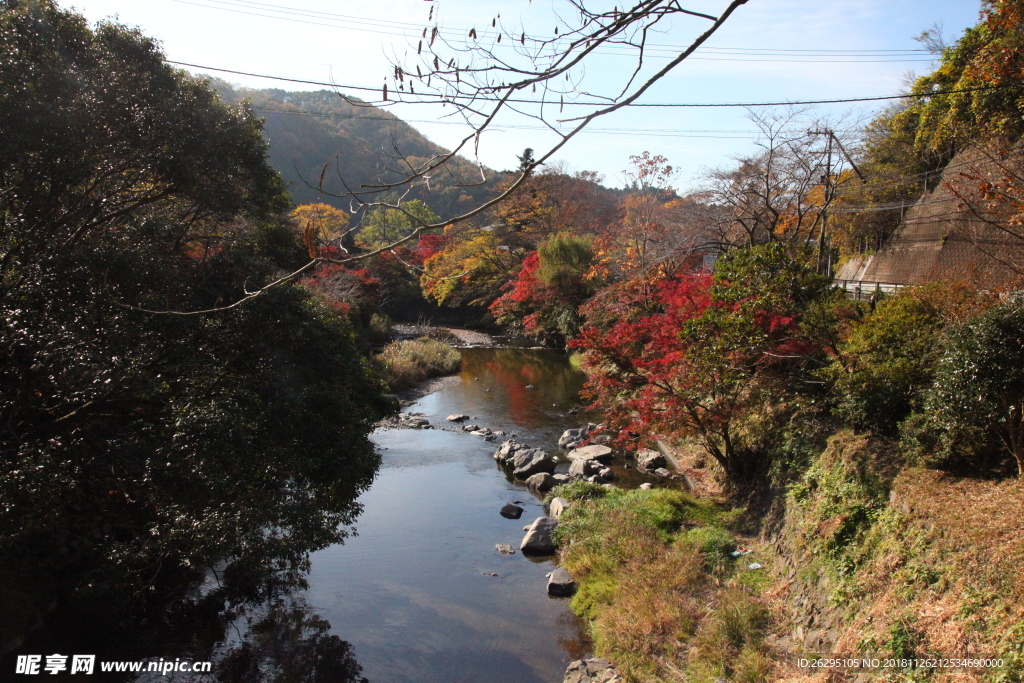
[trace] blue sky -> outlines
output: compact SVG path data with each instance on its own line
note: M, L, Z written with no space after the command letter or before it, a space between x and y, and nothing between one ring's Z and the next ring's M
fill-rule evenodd
M462 32L473 26L483 29L498 13L505 25L522 25L529 33L548 34L569 3L564 0L266 0L77 0L71 5L92 21L114 16L160 41L169 59L248 72L379 88L390 68L387 53L404 54L417 39L432 6L444 27ZM684 63L643 97L647 102L736 102L846 98L902 93L907 72L927 73L933 64L912 37L940 22L949 41L978 20L979 0L748 0L707 44L712 47ZM730 158L752 150L751 126L743 109L627 109L593 123L598 132L578 136L555 157L573 170L597 170L609 185L620 185L629 156L646 150L666 156L680 171L678 183L683 190L698 181L702 168L728 165ZM542 149L554 139L550 134L518 127L499 128L481 139L480 160L495 168L511 168L524 147ZM444 112L434 105L398 105L391 109L438 143L450 147L467 129L438 122ZM611 88L632 63L627 56L603 56L581 76L589 89ZM652 41L668 46L684 44L705 28L707 21L679 20ZM821 105L814 113L846 118L852 124L881 105ZM277 87L294 90L317 88L255 78L219 75L232 82L253 87ZM683 6L716 15L728 3L724 0L693 0ZM506 126L524 126L530 122L506 117Z

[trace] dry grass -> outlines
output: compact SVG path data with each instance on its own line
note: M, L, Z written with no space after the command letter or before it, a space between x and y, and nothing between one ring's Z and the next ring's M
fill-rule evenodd
M394 342L386 346L382 352L374 358L374 366L379 374L387 383L391 392L397 392L414 387L426 379L450 374L458 370L461 359L459 352L444 342L425 337L419 339Z
M576 613L589 620L596 653L614 661L629 681L647 683L678 681L712 681L721 676L745 683L767 681L772 661L760 643L767 630L769 612L753 590L732 576L736 565L726 553L733 545L727 533L709 523L726 514L707 504L702 504L677 491L663 489L648 491L614 491L593 500L577 503L564 516L558 533L564 547L562 562L581 586L571 605Z
M959 571L965 572L977 582L991 585L1005 591L1019 604L1024 603L1024 481L1017 479L994 481L956 478L931 470L916 469L906 471L897 479L894 491L896 504L910 521L933 533L933 542L947 552Z

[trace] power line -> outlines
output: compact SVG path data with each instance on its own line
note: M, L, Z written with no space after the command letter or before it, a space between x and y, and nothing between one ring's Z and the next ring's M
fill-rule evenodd
M756 139L759 131L727 130L696 130L662 129L608 128L586 128L580 134L608 134L634 136L669 137L708 139ZM288 116L305 116L317 118L345 120L375 120L390 123L412 123L465 126L462 122L407 119L393 117L334 114L267 108L254 108L255 112L263 114L276 114ZM494 124L494 130L509 129L545 131L547 127L515 124Z
M410 31L419 32L424 25L412 23L301 9L245 0L171 0L184 4L234 13L332 28L346 29L394 36L407 37ZM931 62L933 58L920 58L928 50L918 49L881 49L867 50L849 49L845 50L827 49L817 50L795 49L707 47L699 49L697 53L729 55L772 56L776 59L740 59L733 57L691 57L690 59L710 61L813 62ZM645 51L649 53L665 53L676 54L683 46L648 42ZM438 27L440 35L449 35L458 42L465 44L465 30ZM633 50L625 45L607 44L599 52L606 54ZM478 33L481 41L496 38L500 32L483 29ZM313 19L354 24L350 26L324 23ZM865 59L869 57L907 57L903 59ZM835 57L857 57L861 59L839 60ZM530 36L532 40L549 41L549 37L538 38ZM801 59L777 59L781 56L793 56Z
M725 103L632 103L624 106L631 107L662 108L756 108L761 107L848 103L923 98L945 95L1014 88L1024 88L1024 83L1016 83L920 93L908 93L886 96L812 100L799 100L744 103L739 102ZM357 86L268 75L194 64L172 60L165 60L171 64L192 68L280 81L364 91L380 92L380 88L363 86ZM509 98L506 102L520 104L539 104L573 106L608 106L608 102L592 102L566 101L562 103L556 101L515 99ZM433 96L433 100L406 101L402 100L388 101L385 104L438 104L460 99L470 99L470 95L449 97ZM385 101L375 101L384 105Z

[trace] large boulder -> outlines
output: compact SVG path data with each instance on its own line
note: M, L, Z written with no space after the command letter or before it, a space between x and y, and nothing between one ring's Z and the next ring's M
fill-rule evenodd
M622 683L624 679L618 671L608 660L593 658L582 660L577 660L570 663L564 676L563 683Z
M577 586L568 571L562 567L558 567L550 574L547 586L547 591L549 596L560 597L571 597L575 592Z
M569 452L567 457L572 460L584 459L585 460L594 460L606 464L611 462L613 458L613 452L611 448L607 446L598 444L594 444L586 447L576 448Z
M542 492L548 491L558 483L551 474L546 472L541 472L532 475L527 478L524 483L528 486Z
M552 555L555 551L555 544L553 532L558 523L556 519L549 517L539 517L526 528L526 534L522 540L520 548L524 554L541 555Z
M646 449L642 449L637 452L636 458L638 467L643 470L649 471L653 471L659 468L665 468L667 465L666 457L657 451Z
M447 421L454 422L458 422L468 420L470 416L465 414L454 414L447 417Z
M602 469L602 465L597 461L586 459L579 459L572 462L569 469L568 474L571 479L583 479L596 474Z
M553 473L556 464L553 458L541 449L529 449L516 452L509 465L513 468L513 476L521 481L539 473Z
M502 465L508 465L511 460L518 451L528 449L529 447L512 439L501 444L494 454L494 459Z
M567 448L587 438L591 432L597 428L597 425L589 424L584 427L565 430L560 438L558 443L559 447Z
M556 497L549 503L549 515L557 520L561 515L568 507L570 502L566 499L561 497Z

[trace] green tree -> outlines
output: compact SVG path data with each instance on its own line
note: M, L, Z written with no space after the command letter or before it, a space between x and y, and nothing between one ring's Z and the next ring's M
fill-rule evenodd
M65 594L108 592L125 603L143 595L159 596L203 575L205 568L223 560L293 573L305 566L307 551L343 539L360 508L355 499L371 482L379 460L366 436L386 409L344 319L296 285L275 288L243 306L204 315L165 315L141 309L195 311L238 300L247 290L270 281L278 264L266 261L267 239L289 204L278 175L268 166L259 122L247 107L225 108L208 85L168 66L153 41L111 22L90 30L82 17L46 1L4 1L0 8L0 274L0 577L40 571L62 578Z
M419 200L412 200L400 204L398 209L379 208L371 212L366 219L366 225L359 231L356 241L361 247L373 250L392 243L410 234L423 224L437 223L440 219L426 204Z
M931 383L935 365L942 351L942 334L944 323L940 312L930 301L910 291L881 301L874 312L852 326L841 345L841 353L820 373L831 382L836 395L836 407L838 414L857 428L873 430L882 433L893 433L901 421L922 405L922 394Z

